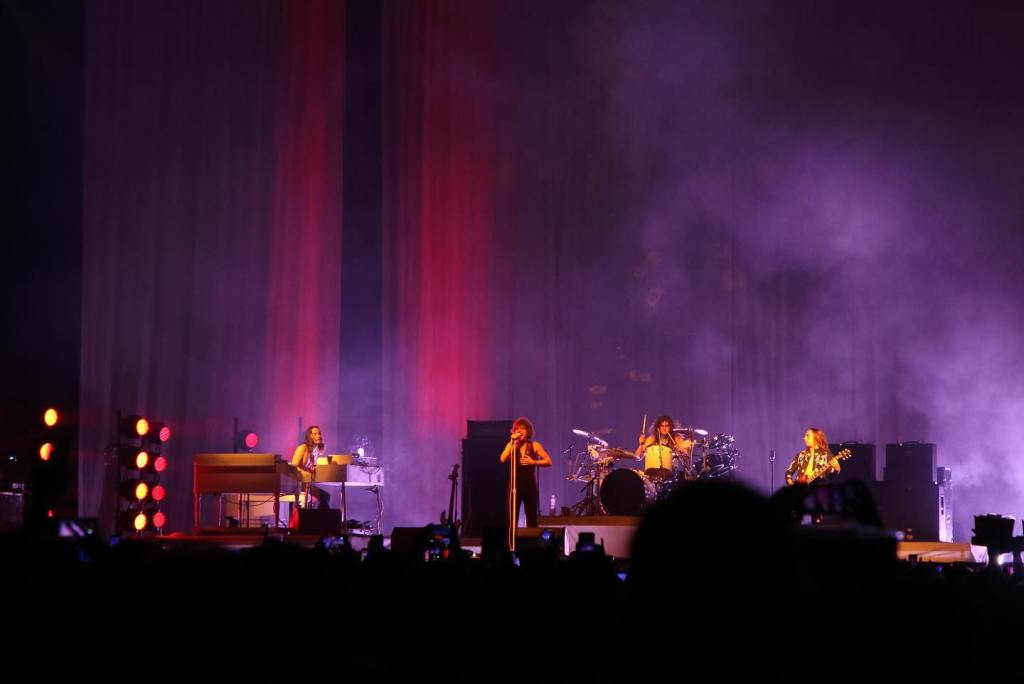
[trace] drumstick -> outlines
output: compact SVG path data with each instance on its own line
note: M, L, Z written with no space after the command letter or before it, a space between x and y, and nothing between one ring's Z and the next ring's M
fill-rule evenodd
M647 414L644 414L642 430L642 434L646 434L646 430Z

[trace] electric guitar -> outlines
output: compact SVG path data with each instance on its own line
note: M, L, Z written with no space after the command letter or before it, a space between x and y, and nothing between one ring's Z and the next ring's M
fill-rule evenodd
M452 482L451 487L449 503L446 515L443 510L442 515L441 524L446 525L453 525L457 529L461 527L461 520L457 520L455 516L454 511L458 481L458 476L459 464L454 464L448 478Z
M850 457L853 453L847 448L832 455L823 467L817 468L809 475L802 472L795 478L795 482L802 484L809 484L824 475L832 471L832 468L830 464L832 460L842 461Z

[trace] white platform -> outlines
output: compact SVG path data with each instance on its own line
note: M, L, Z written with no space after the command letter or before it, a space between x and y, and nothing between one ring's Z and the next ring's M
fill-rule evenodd
M976 546L969 543L937 542L899 542L897 549L897 556L902 560L907 560L914 554L919 562L948 563L963 562L984 564L988 562L987 548L983 546Z

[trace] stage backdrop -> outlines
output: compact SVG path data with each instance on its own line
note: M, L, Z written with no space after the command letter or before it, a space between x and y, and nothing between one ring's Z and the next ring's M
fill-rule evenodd
M168 510L171 530L191 529L192 455L198 451L231 451L233 418L260 433L260 450L289 454L299 440L299 424L336 424L338 403L344 5L336 2L244 2L96 2L87 8L81 472L81 511L90 515L110 504L104 456L114 433L114 411L138 412L171 424Z
M1022 441L1019 332L1024 305L1021 170L1020 12L1015 8L869 3L487 3L390 1L364 29L380 32L380 224L352 225L341 215L340 164L345 140L364 133L341 128L344 8L334 3L90 4L87 12L85 258L82 408L97 413L83 458L83 510L98 506L98 478L113 409L135 407L181 423L175 506L187 511L191 453L226 446L232 415L263 426L268 451L292 449L298 420L322 422L332 444L343 448L353 433L380 434L377 452L387 467L387 524L423 524L447 505L447 470L457 459L465 420L530 416L557 464L542 475L542 501L574 502L578 488L563 479L573 426L600 432L617 447L633 448L643 419L667 412L684 424L735 435L745 480L768 490L770 450L779 452L775 485L807 426L824 427L833 441L935 440L941 464L953 467L961 538L974 512L1012 513L1024 486L1024 466L1012 447ZM379 232L380 279L365 298L340 297L341 229ZM337 396L338 381L364 366L383 369L362 379L382 401L380 415L359 409L363 428L344 420L358 396ZM380 322L381 349L346 356L338 330L363 316Z

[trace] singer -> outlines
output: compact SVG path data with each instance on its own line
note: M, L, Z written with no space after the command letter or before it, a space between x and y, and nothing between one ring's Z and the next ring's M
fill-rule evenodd
M507 528L511 531L517 528L520 504L525 505L525 513L528 527L536 527L538 523L539 491L537 467L548 467L552 465L552 459L540 442L533 440L534 429L530 421L523 416L514 421L511 433L511 438L500 456L500 461L505 464L511 458L515 458L515 484L510 480L507 502ZM514 536L510 531L510 544L514 544ZM515 499L513 507L513 487L515 491Z

